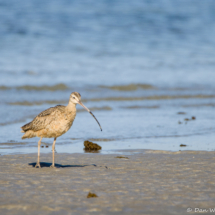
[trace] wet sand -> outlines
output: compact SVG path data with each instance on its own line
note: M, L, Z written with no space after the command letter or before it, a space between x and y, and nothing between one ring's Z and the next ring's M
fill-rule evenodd
M195 208L200 208L207 209L215 207L215 161L214 152L195 151L169 152L165 151L139 150L125 151L118 154L111 154L107 155L99 154L56 154L56 169L49 168L51 160L51 154L41 154L41 169L34 168L37 154L13 155L8 155L0 156L0 169L1 173L0 180L0 214L73 214L109 214L187 214L187 208L192 208L194 213ZM87 198L89 192L94 193L99 197L93 198ZM115 158L118 156L127 158Z

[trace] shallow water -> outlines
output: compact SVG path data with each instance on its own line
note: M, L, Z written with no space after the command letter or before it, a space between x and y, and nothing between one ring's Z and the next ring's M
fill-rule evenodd
M84 104L93 111L103 128L102 133L93 118L80 107L73 125L69 131L57 140L56 152L83 152L83 141L91 138L102 147L101 153L109 153L119 149L134 149L183 150L215 150L215 110L215 88L214 84L215 76L215 37L215 17L214 13L215 5L213 0L163 1L156 2L148 1L77 1L55 1L37 2L24 0L19 4L12 1L8 2L0 1L0 69L0 148L1 154L37 152L37 138L21 141L20 127L34 118L37 114L51 106L59 104L66 105L71 92L76 91L81 93ZM43 139L44 143L49 145L48 149L43 147L42 152L50 152L52 139ZM185 121L193 116L197 119ZM183 143L187 147L179 147ZM182 111L186 114L177 114Z

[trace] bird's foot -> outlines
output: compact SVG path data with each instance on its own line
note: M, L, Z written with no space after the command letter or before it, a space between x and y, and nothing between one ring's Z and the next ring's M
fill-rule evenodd
M56 168L54 164L53 164L49 167L52 168Z
M38 161L35 166L35 168L38 168L36 167L41 168L40 163Z

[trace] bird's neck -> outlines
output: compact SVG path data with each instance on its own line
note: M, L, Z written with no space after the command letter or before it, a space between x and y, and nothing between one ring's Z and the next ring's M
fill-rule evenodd
M69 112L76 112L76 104L69 102L67 106L66 105L66 110Z

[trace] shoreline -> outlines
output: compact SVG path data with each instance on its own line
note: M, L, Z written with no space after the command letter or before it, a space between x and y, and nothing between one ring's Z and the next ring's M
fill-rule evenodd
M57 167L56 169L48 168L51 164L51 154L41 154L41 169L37 169L33 167L36 164L37 154L1 155L0 172L1 170L0 183L0 214L69 214L73 213L78 214L90 214L96 212L106 214L187 214L187 208L201 208L205 209L214 208L215 196L215 175L214 171L215 167L215 162L214 152L200 151L183 151L173 152L153 150L125 150L131 153L129 156L123 149L118 155L122 157L123 152L126 158L116 158L118 154L100 154L96 153L90 154L65 154L57 153L55 160ZM95 193L98 197L96 198L86 198L89 192Z

